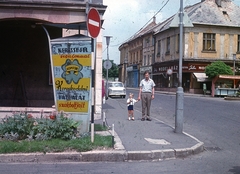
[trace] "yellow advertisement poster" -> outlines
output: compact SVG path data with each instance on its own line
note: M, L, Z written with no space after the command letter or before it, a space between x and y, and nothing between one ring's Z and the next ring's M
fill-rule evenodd
M73 112L88 112L91 86L90 87L91 77L91 41L76 41L66 42L62 42L51 42L52 55L53 73L53 82L55 93L56 107L58 111Z

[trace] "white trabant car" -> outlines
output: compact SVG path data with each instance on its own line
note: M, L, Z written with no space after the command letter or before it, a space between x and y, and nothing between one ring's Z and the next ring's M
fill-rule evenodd
M121 96L119 97L125 98L126 96L126 89L123 84L122 82L108 82L108 97L117 96Z

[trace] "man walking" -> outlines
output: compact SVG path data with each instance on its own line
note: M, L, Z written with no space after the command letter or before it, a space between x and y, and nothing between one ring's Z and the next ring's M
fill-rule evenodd
M155 84L153 80L149 78L149 71L145 71L144 74L145 78L140 82L140 87L138 99L139 101L141 98L142 102L142 117L141 121L145 121L145 119L146 117L146 120L151 121L150 114L150 112L151 100L154 99L154 92L155 92L154 88Z

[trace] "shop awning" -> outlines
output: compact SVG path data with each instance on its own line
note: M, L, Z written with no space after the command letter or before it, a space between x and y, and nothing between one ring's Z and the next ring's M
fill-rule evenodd
M208 75L207 77L205 73L193 73L195 77L197 80L197 82L205 82L210 81L212 80L208 78Z

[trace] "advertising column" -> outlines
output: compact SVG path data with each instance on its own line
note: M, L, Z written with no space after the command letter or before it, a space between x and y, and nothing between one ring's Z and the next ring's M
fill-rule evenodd
M86 127L87 132L88 122L89 118L90 97L91 81L91 39L84 36L80 37L74 36L70 36L72 37L60 38L52 40L51 39L52 59L53 85L55 97L55 106L57 111L62 111L70 113L73 117L77 117L82 116L77 120L81 120L83 124L87 124L81 126Z

